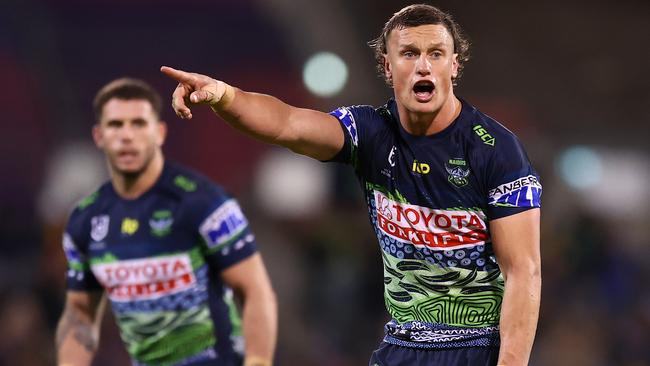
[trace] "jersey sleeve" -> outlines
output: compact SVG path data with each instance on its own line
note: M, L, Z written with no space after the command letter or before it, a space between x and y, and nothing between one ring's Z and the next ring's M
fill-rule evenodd
M352 106L348 107L341 107L329 113L331 115L338 119L344 134L344 144L342 148L330 161L339 162L352 165L357 170L363 157L362 150L367 143L367 139L369 127L368 124L371 123L371 116L375 111L373 107L369 106Z
M533 168L521 143L513 134L509 133L497 137L494 143L494 151L489 156L486 178L488 211L488 218L491 220L512 215L529 209L541 207L542 185L538 174Z
M91 270L87 254L87 239L83 240L89 235L83 235L84 231L84 224L83 219L76 209L71 216L68 223L62 239L62 245L67 261L66 285L68 290L83 291L89 291L102 290L102 287L97 280Z
M206 217L199 223L199 233L205 246L206 255L206 259L220 271L248 257L257 251L255 237L251 231L248 222L239 205L235 199L227 196L219 198L215 201Z

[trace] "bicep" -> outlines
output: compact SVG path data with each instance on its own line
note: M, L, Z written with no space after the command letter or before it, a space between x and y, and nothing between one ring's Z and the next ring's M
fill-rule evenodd
M490 221L490 228L493 246L500 268L506 277L509 272L521 270L528 271L532 270L535 271L539 270L540 264L540 208L534 208L519 213Z
M271 291L271 285L269 277L261 257L260 253L256 253L232 265L221 272L221 277L224 283L239 293L245 294L254 291Z
M344 144L344 134L339 122L335 117L329 114L315 110L292 107L289 118L288 128L285 136L280 137L288 142L286 146L295 152L322 161L331 159L340 151Z

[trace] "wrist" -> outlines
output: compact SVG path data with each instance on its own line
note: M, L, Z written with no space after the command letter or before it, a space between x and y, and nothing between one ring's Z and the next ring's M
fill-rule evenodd
M254 356L248 356L250 357L246 357L244 362L244 366L272 366L272 361L268 359L260 357Z
M222 82L225 89L220 99L215 103L211 104L211 107L215 112L222 111L230 105L234 99L235 95L235 88L224 82Z

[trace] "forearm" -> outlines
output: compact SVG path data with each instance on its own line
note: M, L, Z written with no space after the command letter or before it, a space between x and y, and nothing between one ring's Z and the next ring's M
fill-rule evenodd
M524 270L513 271L507 275L503 302L501 311L500 332L501 342L498 365L513 366L527 365L534 340L539 312L541 289L541 277L539 268L533 267Z
M334 117L319 111L291 106L272 96L258 93L246 92L230 86L225 86L228 90L220 101L212 105L212 110L235 128L252 137L264 142L285 147L297 153L321 160L327 160L334 156L342 147L344 142L342 130Z
M71 366L90 365L97 348L99 339L98 332L98 328L94 325L92 320L77 312L66 310L63 315L58 325L56 333L57 364L61 366Z
M271 289L253 292L244 300L243 319L243 331L246 345L244 366L268 366L272 364L277 334L277 301L274 293Z
M211 107L213 111L235 128L255 138L265 142L274 144L285 145L289 142L287 132L290 115L293 107L272 96L258 93L246 92L228 85L226 88L230 88L225 94L223 99Z

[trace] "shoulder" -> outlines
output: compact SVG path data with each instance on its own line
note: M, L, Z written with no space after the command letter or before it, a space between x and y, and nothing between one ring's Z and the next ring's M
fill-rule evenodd
M100 207L104 205L104 202L110 199L110 183L106 182L96 190L90 194L84 197L77 202L69 216L66 231L69 235L76 237L82 236L84 232L88 231L92 220L101 220L98 215L101 210Z
M337 118L350 134L355 144L359 134L367 138L380 131L389 127L394 118L391 114L390 101L385 105L378 107L368 105L356 105L340 107L329 113Z
M231 195L225 191L225 189L209 178L189 168L173 163L165 163L169 164L164 175L162 186L165 195L171 196L180 203L184 217L191 223L198 226L213 214L219 207L229 206L225 204L234 201Z
M168 168L163 179L162 188L171 194L178 196L179 199L193 201L208 199L213 201L219 199L226 199L230 197L221 186L209 178L199 173L194 170L178 164L167 162Z
M470 144L481 153L491 155L495 154L498 155L519 154L523 153L523 147L517 136L500 122L477 109L477 108L465 102L465 113L469 113L462 127L463 133Z

